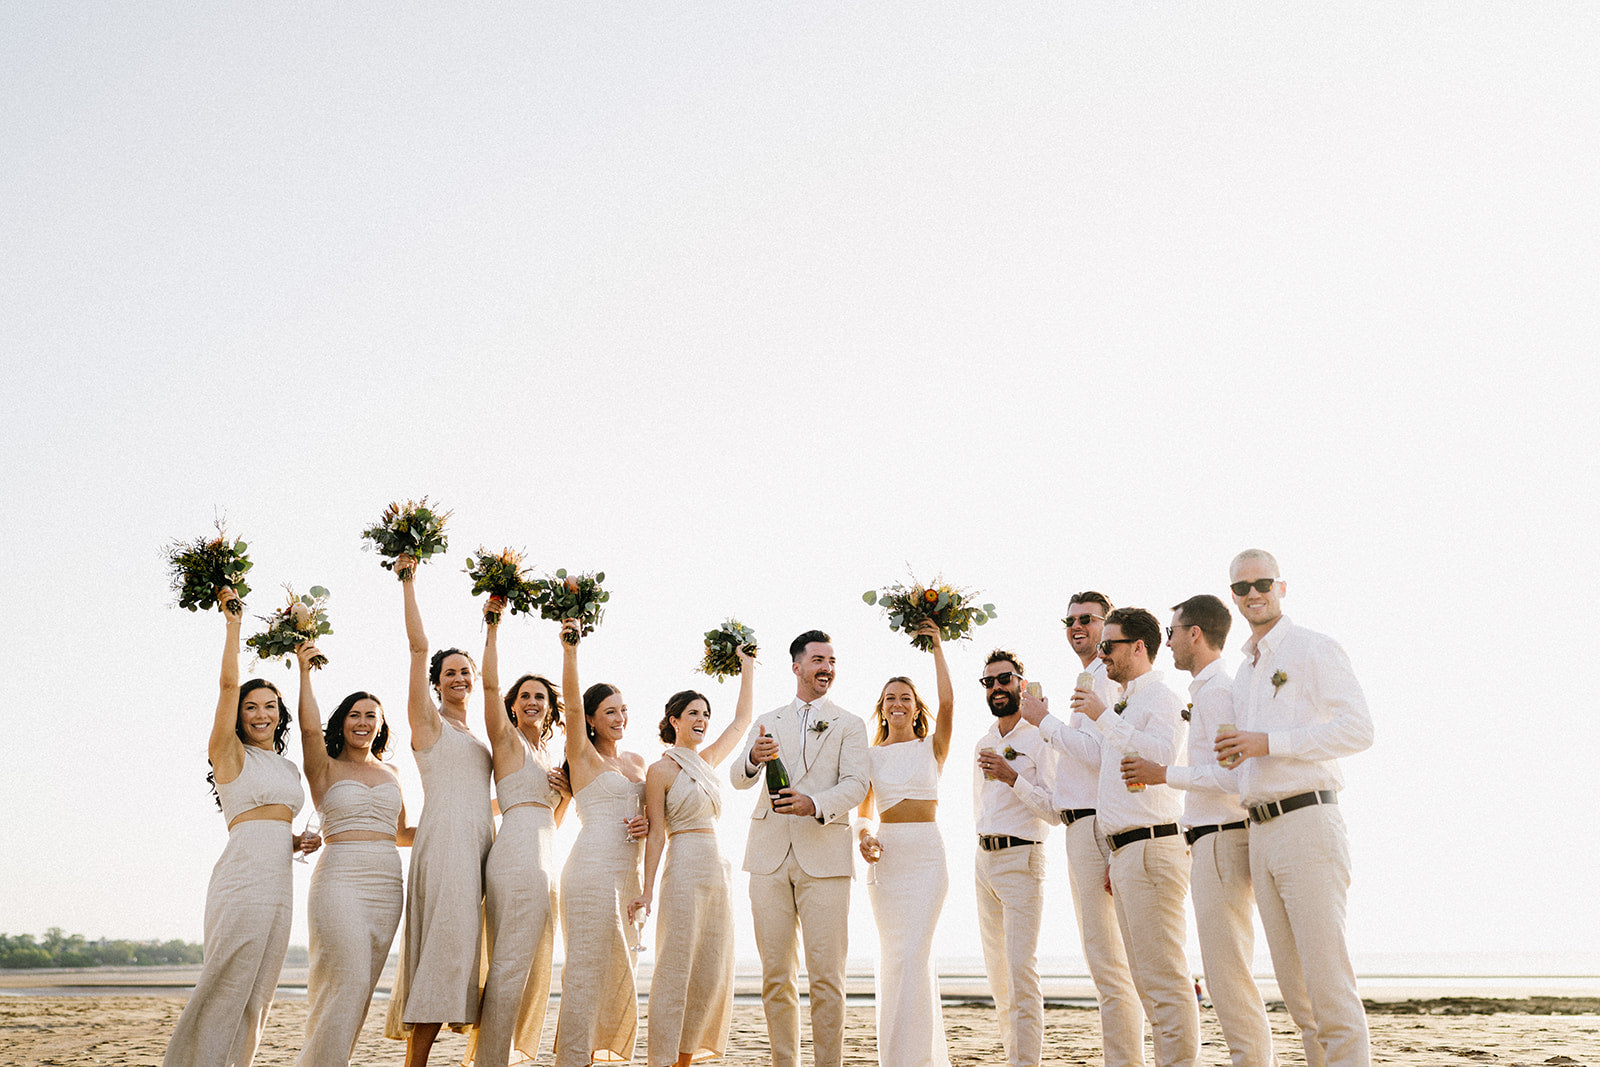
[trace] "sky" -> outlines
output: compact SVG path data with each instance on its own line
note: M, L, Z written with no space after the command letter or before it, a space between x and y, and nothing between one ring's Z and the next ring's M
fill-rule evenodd
M427 495L453 510L450 554L424 567L418 592L433 644L482 647L463 560L477 546L525 548L534 570L605 570L612 597L603 628L583 646L583 678L619 684L631 709L630 745L654 759L659 708L674 690L703 687L724 722L737 689L693 674L703 632L733 614L761 638L758 712L792 697L786 642L812 626L832 633L840 664L833 699L866 715L886 677L909 672L931 694L932 667L860 594L914 574L979 590L1000 616L950 652L959 718L940 811L952 878L939 943L949 959L980 954L971 916L970 749L989 721L976 680L989 647L1013 647L1048 694L1066 694L1078 669L1059 623L1071 591L1091 587L1158 614L1199 591L1224 595L1229 558L1256 545L1283 562L1289 616L1342 642L1368 695L1377 743L1344 763L1353 866L1348 936L1359 968L1430 954L1600 975L1590 625L1600 583L1595 557L1600 228L1600 20L1582 5L1372 4L543 5L268 7L14 3L0 38L0 444L10 546L0 559L12 669L2 674L0 931L200 940L206 879L226 836L202 779L223 625L171 607L162 546L225 524L252 547L252 622L291 584L333 591L321 704L367 688L403 722L406 655L398 585L357 536L390 501ZM555 624L513 618L500 642L507 674L560 668ZM1042 952L1081 968L1057 831ZM752 795L729 792L720 838L737 871ZM874 952L871 912L859 883L851 910L853 958ZM754 957L742 875L735 884L741 956ZM397 761L414 812L421 786L403 742ZM303 942L307 870L297 869L296 943ZM253 671L295 692L292 673L269 662Z

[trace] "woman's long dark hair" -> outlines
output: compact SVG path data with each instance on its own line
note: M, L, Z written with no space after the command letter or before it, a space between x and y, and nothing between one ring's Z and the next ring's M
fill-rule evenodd
M620 689L608 683L596 683L588 688L583 695L584 725L587 737L592 744L598 737L590 721L601 705L608 697L620 693Z
M287 735L291 721L291 717L281 691L272 683L264 679L256 678L247 681L241 685L235 725L236 736L248 747L251 743L238 718L246 697L257 689L264 688L270 689L277 698L280 710L279 719L273 735L273 750L280 755L285 751ZM209 772L206 777L218 809L222 810L221 801L216 789L214 770Z
M372 700L377 706L382 717L382 702L373 694L363 691L357 691L344 698L326 723L323 732L325 748L329 757L337 759L345 749L344 730L345 719L360 700ZM370 748L373 757L381 759L389 738L389 730L385 716Z

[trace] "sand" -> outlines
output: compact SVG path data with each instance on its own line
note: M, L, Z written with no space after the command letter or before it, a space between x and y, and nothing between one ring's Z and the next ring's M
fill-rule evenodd
M1419 1066L1458 1063L1538 1065L1600 1064L1600 1000L1551 998L1522 1001L1448 998L1369 1005L1374 1062ZM184 996L157 989L123 994L0 996L0 1065L114 1065L118 1067L159 1066L167 1039L184 1003ZM954 1067L1003 1063L990 1006L946 1004L946 1027ZM1045 1063L1068 1065L1099 1063L1096 1014L1080 1008L1049 1008L1046 1013ZM256 1062L261 1067L291 1067L298 1052L307 1010L304 999L283 999L274 1006ZM741 1067L768 1063L760 1004L741 1001L736 1004L729 1053L721 1063ZM401 1066L404 1045L382 1038L382 1005L367 1022L353 1063ZM844 1064L866 1067L875 1063L871 1006L850 1006ZM1280 1062L1286 1065L1305 1062L1287 1015L1280 1008L1271 1014ZM1204 1012L1201 1065L1223 1067L1229 1062L1212 1013ZM465 1045L461 1036L443 1034L432 1061L441 1067L457 1062ZM554 1031L554 1003L539 1064L550 1063L549 1043Z

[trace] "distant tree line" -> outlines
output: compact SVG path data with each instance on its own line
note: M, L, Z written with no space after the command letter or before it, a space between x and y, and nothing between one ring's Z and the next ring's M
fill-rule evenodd
M15 969L57 967L74 967L197 964L202 963L202 945L176 940L167 941L87 940L81 935L65 935L60 928L52 926L40 940L29 934L12 935L0 933L0 968Z

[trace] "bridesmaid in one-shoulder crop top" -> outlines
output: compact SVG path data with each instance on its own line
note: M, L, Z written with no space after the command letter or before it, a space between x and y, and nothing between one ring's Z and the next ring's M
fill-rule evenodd
M214 868L207 892L204 926L204 967L169 1042L163 1063L168 1067L225 1063L248 1067L259 1042L287 950L292 912L292 853L314 851L321 843L316 834L293 835L291 821L304 803L299 772L282 754L290 718L277 687L259 678L240 684L239 658L242 606L230 588L216 594L227 624L219 694L207 749L217 800L229 827L228 844Z
M871 750L871 790L860 811L866 817L875 805L881 825L875 831L869 824L859 830L860 850L869 864L868 890L881 941L876 998L879 1067L947 1067L949 1062L936 975L930 956L935 930L949 884L944 845L935 820L939 775L948 752L953 725L953 690L937 625L926 621L912 632L930 639L938 693L938 717L930 724L928 709L908 676L891 677L881 692L875 709L876 735Z
M358 691L345 697L323 727L312 683L312 671L320 651L309 642L297 648L300 682L298 706L305 772L315 806L323 815L322 833L326 847L312 875L308 899L310 963L305 1041L297 1063L306 1067L346 1067L350 1061L403 911L403 886L397 845L410 846L414 832L407 824L398 773L382 760L391 736L379 700L369 692Z

